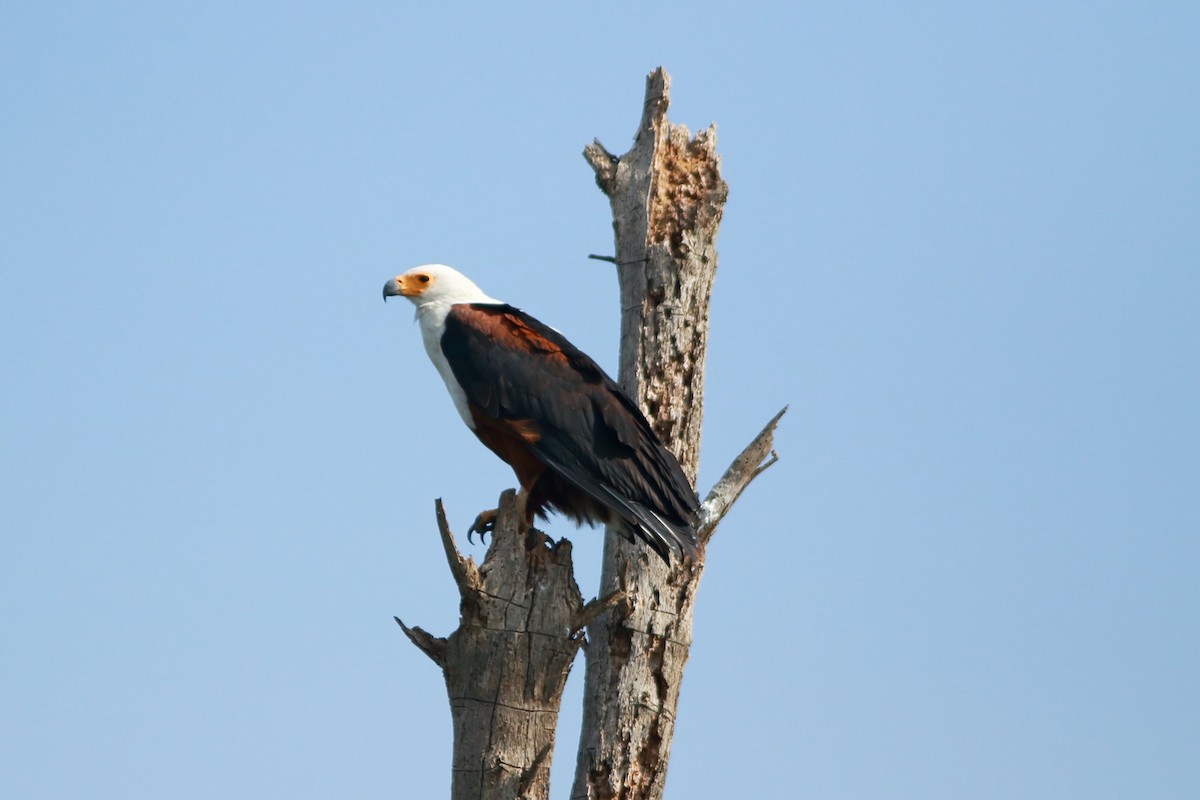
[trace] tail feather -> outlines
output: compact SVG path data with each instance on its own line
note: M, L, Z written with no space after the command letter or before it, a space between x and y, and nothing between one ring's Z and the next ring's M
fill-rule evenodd
M699 561L700 557L697 541L695 527L691 525L683 526L668 521L652 509L634 501L625 501L624 506L634 512L643 539L669 564L669 557L665 551L668 550Z
M582 479L572 470L542 453L542 458L563 477L605 507L630 528L630 532L645 541L664 562L670 564L671 554L675 553L699 561L700 556L694 524L681 525L665 519L659 513L642 503L623 497L607 486L591 481Z

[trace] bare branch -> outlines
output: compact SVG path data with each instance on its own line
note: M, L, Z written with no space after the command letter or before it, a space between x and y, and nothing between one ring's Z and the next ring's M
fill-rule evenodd
M433 636L418 626L410 628L398 617L393 618L412 643L423 652L440 667L445 667L447 640L443 638Z
M572 626L572 634L577 633L588 625L599 615L623 602L627 597L627 592L623 589L618 589L600 598L594 599L584 605Z
M778 460L778 455L773 449L773 435L779 421L788 409L785 405L767 424L747 447L733 461L722 477L712 489L702 505L701 518L698 534L704 544L711 538L717 526L746 488L754 479Z
M595 173L595 179L598 186L606 195L610 195L615 185L616 172L619 159L611 153L596 139L593 143L586 146L583 153L585 159L593 169Z
M478 570L472 559L463 557L457 547L453 535L450 530L442 501L439 497L435 502L435 509L438 529L449 567L461 596L465 598L471 593L477 591L480 585L480 578Z

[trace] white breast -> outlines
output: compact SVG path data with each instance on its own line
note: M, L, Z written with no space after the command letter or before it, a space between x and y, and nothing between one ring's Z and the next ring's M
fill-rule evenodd
M417 315L426 352L443 380L451 397L456 409L467 426L474 431L474 425L469 408L466 395L454 375L441 347L441 340L445 330L445 324L450 308L450 304L427 304L418 308Z

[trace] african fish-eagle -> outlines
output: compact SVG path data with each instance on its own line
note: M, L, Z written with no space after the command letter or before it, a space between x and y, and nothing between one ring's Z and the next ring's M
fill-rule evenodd
M487 295L462 273L443 265L425 265L406 271L385 283L383 297L403 296L414 303L426 351L446 385L461 418L484 444L512 467L519 482L518 502L525 524L553 509L578 523L609 523L627 539L636 534L669 564L672 551L698 560L696 529L699 502L677 459L664 447L637 406L597 364L556 331L518 309Z

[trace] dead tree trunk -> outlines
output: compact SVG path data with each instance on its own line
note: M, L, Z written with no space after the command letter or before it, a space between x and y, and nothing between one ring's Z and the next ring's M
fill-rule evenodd
M438 638L396 619L412 642L442 668L453 718L452 800L544 800L548 797L549 773L557 720L566 678L583 639L582 628L607 605L623 598L619 593L585 605L573 576L570 541L551 542L538 530L521 531L513 491L502 494L492 542L482 566L459 554L439 500L436 520L451 571L460 592L460 626L448 638Z
M699 461L709 300L717 265L716 236L728 190L720 172L714 127L692 138L685 127L668 123L669 77L661 67L648 76L643 114L632 150L617 158L596 142L584 152L612 206L622 314L619 382L639 404L665 444L675 453L694 485ZM600 593L624 592L625 599L589 625L583 722L572 798L650 800L662 798L684 666L690 649L694 602L704 564L677 561L668 568L644 548L613 535L606 537ZM734 464L705 503L700 539L703 546L743 487L766 467L776 417Z
M482 566L459 554L439 500L437 524L461 599L459 628L443 639L397 620L412 642L442 668L452 709L454 733L452 800L545 800L556 725L567 674L588 629L584 716L573 798L661 799L684 663L691 640L692 608L703 564L676 561L669 570L646 547L607 535L599 599L584 603L573 577L570 542L553 543L538 530L521 531L511 490L502 496L492 542ZM599 184L612 201L622 310L620 381L695 482L699 453L709 296L716 267L715 239L727 188L719 173L712 128L691 140L685 128L666 123L669 78L662 68L649 75L643 119L633 150L617 159L596 143L585 150ZM703 503L700 536L702 548L725 513L752 479L773 463L772 434L782 410L741 454Z

